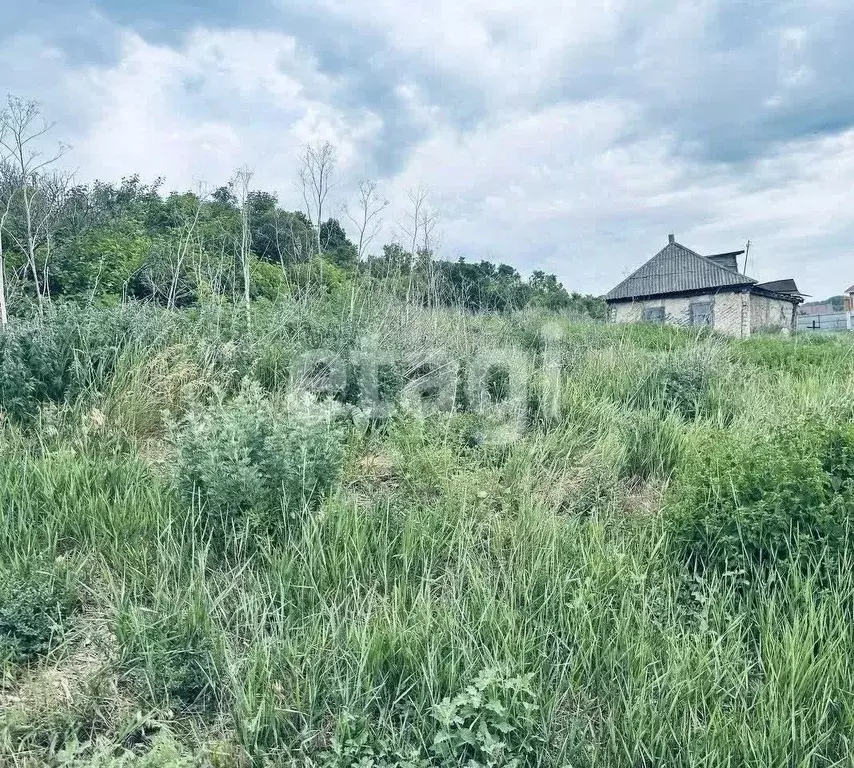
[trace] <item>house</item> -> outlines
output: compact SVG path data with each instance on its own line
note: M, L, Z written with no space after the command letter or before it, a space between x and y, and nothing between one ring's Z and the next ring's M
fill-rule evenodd
M797 307L804 299L793 279L761 283L739 272L738 259L744 250L708 256L703 256L676 242L674 235L670 235L668 245L614 288L605 296L611 321L620 323L651 322L690 326L710 326L723 333L744 338L757 330L794 330Z

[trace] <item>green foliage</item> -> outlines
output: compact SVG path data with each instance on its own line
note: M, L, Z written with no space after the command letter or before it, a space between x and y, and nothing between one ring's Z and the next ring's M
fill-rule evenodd
M274 301L283 295L287 289L287 281L281 266L262 261L253 260L250 265L251 283L251 293L253 298L263 298Z
M712 361L706 356L695 353L686 354L670 353L656 361L642 382L637 392L636 403L655 405L663 410L673 410L686 419L694 419L703 411L709 391L713 374Z
M773 425L761 432L746 432L736 436L721 429L710 429L692 446L671 487L664 522L677 550L690 564L699 569L748 570L798 560L806 561L821 551L840 556L851 543L851 525L854 514L854 427L823 424L820 419L800 416L787 425Z
M359 718L346 713L337 721L335 731L329 749L322 752L315 764L323 768L428 768L431 764L418 747L402 747L393 743L392 739L383 735L377 735L365 718Z
M338 220L333 218L323 222L320 228L320 242L324 258L339 267L344 268L352 268L356 265L358 258L358 252L356 247L348 238Z
M0 566L0 658L5 658L17 663L25 663L49 651L62 634L65 622L78 606L77 588L72 574L59 559L53 563L46 563L37 558Z
M143 698L155 704L184 707L205 707L219 695L222 654L210 616L210 607L200 594L197 587L190 586L187 595L171 596L171 601L163 600L151 607L134 604L121 605L115 623L114 632L120 651L120 665L126 678Z
M290 284L296 288L304 291L309 290L317 291L321 293L336 293L343 289L347 281L347 272L340 267L322 257L314 256L309 261L292 265L288 270L288 279Z
M165 732L155 735L151 744L146 750L132 750L123 745L118 746L102 740L92 744L88 742L82 743L75 742L66 746L57 754L57 761L60 768L200 768L201 761L189 755L185 749Z
M131 341L145 346L154 342L160 330L156 317L139 307L81 311L73 307L61 306L52 311L44 325L34 321L18 322L0 333L0 410L19 421L28 421L34 417L37 405L44 402L59 402L76 396L92 385L99 386L111 375L120 352Z
M482 671L466 689L452 698L446 698L434 707L437 730L432 747L436 755L444 762L476 768L514 768L525 765L535 765L543 739L537 727L535 695L531 687L532 675L512 676L502 669L492 668Z
M132 278L143 266L154 245L152 238L144 233L141 227L132 223L117 222L115 226L88 230L69 240L61 250L51 273L53 293L83 297L107 295L121 296Z
M786 338L762 336L736 342L732 346L732 357L739 362L774 372L785 372L804 377L813 376L820 371L838 370L840 366L850 368L854 361L854 347L843 338L818 335L797 335L793 338Z
M246 525L258 532L273 533L283 528L291 517L316 504L329 491L339 474L343 459L343 428L334 418L333 411L307 397L280 403L272 403L257 384L246 382L234 400L227 401L221 396L209 406L192 410L182 422L171 426L171 439L176 451L175 475L178 488L186 504L202 504L208 520L218 530L242 529Z
M26 668L7 666L0 682L0 764L98 766L369 766L536 765L544 768L670 765L846 765L854 716L851 612L854 564L848 528L854 497L848 340L812 341L826 357L817 372L778 371L734 357L743 344L675 329L574 322L545 310L481 314L441 306L402 306L398 285L348 273L345 291L296 291L252 305L252 325L224 293L191 310L51 307L40 322L14 321L9 337L37 349L41 364L17 346L5 359L31 383L0 425L0 542L4 573L54 568L35 553L59 553L86 566L86 610L45 624L68 627ZM542 378L529 387L531 419L518 423L501 400L505 377L492 376L492 396L480 404L460 395L454 412L425 416L405 396L436 359L462 363L459 384L479 368L474 353L507 347L531 357ZM307 350L330 349L350 366L349 408L291 401L290 368ZM383 354L378 387L401 405L381 421L367 423L357 385L359 338L375 339ZM121 207L152 237L193 206L190 199L151 200L130 190ZM233 224L237 211L226 189L211 205L205 238ZM11 603L15 615L55 599L46 590ZM175 422L164 439L162 412L168 407ZM804 342L772 340L785 355ZM476 677L500 659L511 669ZM339 476L339 455L346 442L346 473ZM59 750L73 734L85 743ZM360 426L340 426L338 413Z

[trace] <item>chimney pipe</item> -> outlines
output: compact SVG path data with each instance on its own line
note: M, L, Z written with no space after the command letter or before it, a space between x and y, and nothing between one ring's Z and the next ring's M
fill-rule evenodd
M673 234L669 234L668 239L669 237L669 243L671 243L671 244L675 242L675 235Z

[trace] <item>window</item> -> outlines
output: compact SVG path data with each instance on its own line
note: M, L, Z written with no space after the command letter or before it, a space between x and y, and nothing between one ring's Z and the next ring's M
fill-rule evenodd
M705 301L700 302L691 302L690 309L691 324L695 326L701 326L712 325L712 307L711 302Z
M664 323L665 319L665 311L663 307L652 307L643 309L643 322L660 323Z

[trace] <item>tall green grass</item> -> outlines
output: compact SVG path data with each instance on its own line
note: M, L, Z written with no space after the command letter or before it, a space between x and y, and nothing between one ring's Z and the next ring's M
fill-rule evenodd
M401 766L850 766L854 728L854 564L844 525L852 511L845 445L834 447L836 480L815 475L838 534L831 548L818 530L797 529L804 510L778 502L768 519L756 504L788 487L791 466L815 472L816 440L791 436L774 446L771 462L746 460L789 423L806 416L842 435L852 420L851 342L842 337L817 345L794 339L727 340L669 329L585 324L536 313L496 316L400 307L378 296L353 292L256 308L251 334L240 325L242 314L220 307L178 314L131 308L60 313L4 338L3 354L25 374L0 386L0 640L34 638L27 654L0 651L0 765L146 766L232 765ZM297 434L287 407L299 355L319 347L352 362L361 349L380 348L397 384L390 408L375 413L351 390L330 391L334 426L312 421L336 447L323 484L296 494L293 479L321 459L269 435ZM529 391L516 406L497 400L480 409L455 392L456 411L437 411L425 367L440 359L471 361L480 350L502 347L528 354L540 377L535 408ZM712 552L748 507L763 532L769 525L799 557L712 561ZM258 504L238 489L257 488ZM263 527L244 522L263 511Z

